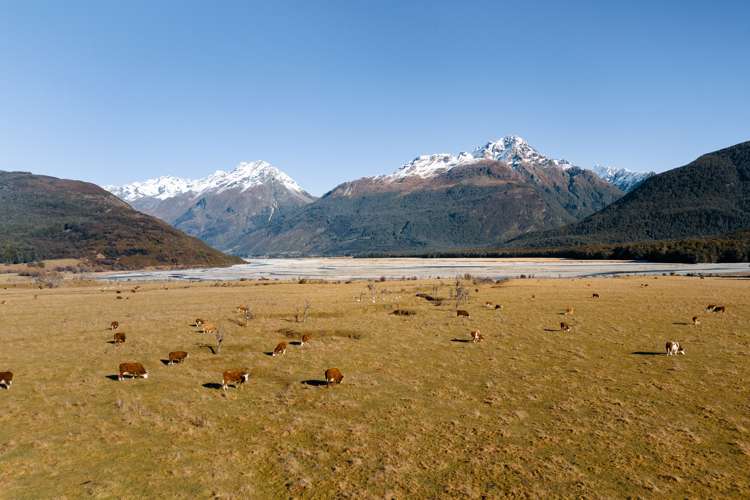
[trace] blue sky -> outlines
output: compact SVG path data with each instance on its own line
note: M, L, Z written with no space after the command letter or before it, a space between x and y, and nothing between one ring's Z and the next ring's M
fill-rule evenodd
M314 194L321 194L346 179L389 172L421 153L456 152L507 134L520 134L543 153L587 167L597 162L641 170L663 170L686 163L702 153L750 139L750 2L536 2L344 1L192 2L142 1L0 1L0 170L22 170L105 183L121 183L164 174L199 177L245 160L264 159L278 165Z

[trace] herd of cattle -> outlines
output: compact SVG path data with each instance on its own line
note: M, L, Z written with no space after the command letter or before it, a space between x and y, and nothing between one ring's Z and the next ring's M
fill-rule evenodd
M248 368L225 370L222 375L222 388L225 392L230 385L240 389L249 380L250 372ZM119 365L117 378L119 382L127 378L148 378L148 372L140 362L124 362ZM344 378L339 368L329 368L324 372L326 385L340 384ZM217 326L198 317L193 324L202 334L215 334L219 331ZM112 343L118 346L126 342L126 333L117 331L120 326L119 321L111 321L110 330L114 331ZM189 353L182 351L168 352L167 366L182 363L189 357ZM275 356L286 354L287 343L282 341L274 349L270 355ZM308 334L303 334L299 343L300 347L311 341L312 337ZM250 310L244 305L237 308L238 312L245 314ZM10 379L12 381L12 373L8 372Z
M250 372L246 367L242 369L228 369L223 372L221 387L225 392L230 385L240 389L249 380ZM148 379L148 372L140 362L124 362L119 365L117 379L121 382L125 377ZM340 384L344 378L339 368L328 368L324 373L326 385ZM215 334L219 331L215 325L198 318L193 322L202 334ZM118 321L111 321L110 330L114 331L112 343L118 346L126 342L126 336L124 332L118 332L120 325ZM676 341L667 341L665 347L666 355L685 355L685 348ZM190 355L184 351L173 351L168 354L167 365L172 365L184 362ZM6 389L10 389L14 376L11 371L0 372L0 386ZM710 304L705 308L705 312L718 313L724 313L726 309L725 305ZM287 349L287 342L280 342L271 353L272 357L285 354ZM471 343L478 343L485 340L479 330L474 330L470 332ZM566 322L560 322L560 331L567 332L573 331L571 325ZM311 341L311 336L305 333L298 345L303 346ZM469 317L469 311L456 309L456 317ZM246 315L250 312L248 306L238 306L237 311ZM502 305L494 305L487 301L484 306L491 309L503 309ZM575 312L573 307L568 307L563 314L571 317ZM699 327L700 321L697 316L692 316L692 324ZM596 299L600 297L598 293L593 293L592 298ZM417 294L418 297L430 297L424 294Z

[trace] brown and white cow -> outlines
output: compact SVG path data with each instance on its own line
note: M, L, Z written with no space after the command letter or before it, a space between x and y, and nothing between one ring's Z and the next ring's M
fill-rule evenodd
M119 345L125 343L126 339L126 336L124 332L116 332L113 337L113 342L115 345Z
M473 343L478 343L484 340L484 337L481 335L480 330L475 330L470 332L471 338Z
M230 384L235 386L236 388L241 389L243 384L247 382L249 378L250 374L248 368L239 369L227 370L223 372L222 384L222 388L225 392Z
M301 339L300 346L304 346L307 343L311 341L312 337L310 334L304 334Z
M6 389L10 389L13 379L13 373L10 371L6 371L4 372L0 372L0 386L2 386Z
M575 310L574 307L568 307L565 312L565 315L574 315Z
M561 322L560 325L560 330L566 332L570 332L572 329L571 325L565 322Z
M700 325L700 321L698 317L699 316L696 316L692 317L692 323L695 325L693 326L698 326Z
M325 379L328 385L334 384L339 384L343 381L343 376L340 370L336 368L330 368L325 371Z
M287 347L287 343L282 341L275 347L272 353L272 356L282 355L285 354Z
M168 354L168 365L178 364L186 360L189 356L188 352L182 351L175 351Z
M200 318L196 318L194 321L193 325L196 327L200 328L205 322L204 320Z
M666 354L670 356L679 354L684 355L685 351L683 347L677 342L673 341L667 341L665 346Z
M148 373L141 363L135 362L127 362L119 364L118 379L120 381L124 380L124 377L128 376L132 378L141 378L148 379Z
M110 329L113 331L118 329L119 327L120 326L118 321L112 321L110 325Z
M246 305L241 305L236 308L237 313L244 314L245 314L249 311L249 307Z

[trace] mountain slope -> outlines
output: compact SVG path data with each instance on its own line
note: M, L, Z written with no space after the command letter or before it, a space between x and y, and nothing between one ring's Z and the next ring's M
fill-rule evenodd
M471 153L420 156L390 175L366 178L342 184L309 205L280 217L266 227L249 233L238 241L233 251L241 255L279 254L286 255L333 255L412 250L440 250L470 246L486 246L495 245L526 232L560 226L577 220L602 208L622 195L620 190L606 183L593 173L575 166L564 160L549 159L535 150L519 137L511 136L486 144Z
M218 266L238 263L238 259L226 255L150 216L138 212L113 195L93 184L25 173L0 171L0 250L0 262L18 262L54 258L84 258L108 262L116 268L135 268L154 265L173 266Z
M202 179L190 180L174 177L161 177L120 187L106 186L108 190L130 203L137 209L166 221L181 230L225 251L232 251L236 241L246 233L266 226L269 222L314 200L311 196L286 174L267 162L255 161L240 164L230 172L218 171Z
M644 181L641 185L618 201L578 223L554 230L523 236L512 242L515 247L568 247L580 245L594 245L717 237L733 240L744 230L750 229L750 141L704 155L687 165L654 176Z

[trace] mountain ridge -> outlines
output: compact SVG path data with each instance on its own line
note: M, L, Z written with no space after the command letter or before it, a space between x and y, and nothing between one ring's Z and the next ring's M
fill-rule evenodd
M542 232L523 235L509 242L508 247L532 249L544 248L554 251L584 251L605 256L615 253L636 257L640 255L657 256L666 252L681 258L700 261L733 260L747 260L750 241L750 140L703 155L688 164L650 177L625 196L600 211L574 224Z
M222 254L199 240L190 237L159 220L134 210L125 202L98 186L86 182L20 172L0 171L0 237L0 262L23 262L54 258L85 258L98 264L121 269L131 269L149 266L222 266L240 263L240 259Z

